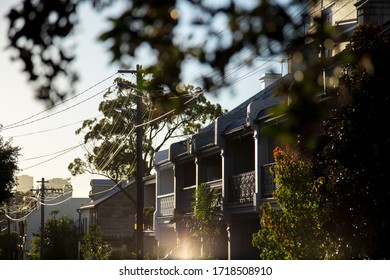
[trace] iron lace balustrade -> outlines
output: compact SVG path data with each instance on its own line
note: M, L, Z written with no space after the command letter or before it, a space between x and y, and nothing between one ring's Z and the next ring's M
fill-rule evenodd
M229 203L240 203L253 202L253 198L255 191L255 171L250 171L252 172L248 172L232 176L229 181Z
M273 197L273 193L277 190L277 185L275 182L275 176L273 172L271 172L272 167L275 166L275 163L269 163L271 164L266 164L261 166L261 191L262 189L261 197L266 198L268 198Z
M158 196L157 200L159 212L159 217L166 217L173 216L174 212L174 194L165 194L167 195L162 195Z

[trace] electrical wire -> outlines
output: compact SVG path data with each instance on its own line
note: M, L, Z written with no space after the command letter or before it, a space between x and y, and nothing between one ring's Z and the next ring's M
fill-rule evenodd
M149 120L141 124L135 125L124 138L126 139L138 127L144 126L157 121L173 113L176 110L172 110L160 116L151 120L149 116ZM123 140L116 150L109 156L109 160L101 166L100 170L104 169L117 154L124 145ZM81 144L76 146L63 150L65 152L63 153L43 162L29 167L24 169L25 170L44 163L54 159L74 149L85 144ZM22 125L17 125L18 124L47 111L47 110L15 123L14 123L3 128L4 129L9 129L17 127L22 126ZM28 214L22 218L15 219L6 214L6 217L14 221L18 221L25 220L31 213L37 209L37 207ZM240 77L244 79L255 74L255 70L253 70L248 73ZM51 204L43 203L43 205L47 205L49 206L54 205L58 205L67 201L72 197L70 197L62 201L57 203ZM185 103L185 105L200 96L205 91L202 91L192 98ZM118 182L115 186L105 191L100 192L95 194L108 192L115 188L119 184ZM56 113L57 114L74 107L75 106L70 107L66 109ZM89 98L75 105L76 106L90 99ZM76 96L63 102L62 104L76 97ZM115 122L115 125L119 121L119 117ZM342 7L344 7L352 1L350 1ZM341 8L334 13L336 13L342 9ZM40 118L39 120L32 121L35 122L44 118ZM24 125L31 123L32 122L27 123L23 124ZM105 91L111 87L110 85ZM266 63L256 68L257 69ZM106 80L112 77L112 76L106 79ZM78 96L82 94L81 92ZM50 116L46 116L45 118ZM57 152L59 153L63 151ZM368 2L369 0L365 1ZM45 155L50 156L51 155Z
M239 82L237 81L242 80L257 73L258 72L254 71L260 68L268 62L265 62L260 66L256 68L256 69L249 72L235 80L233 81L235 82ZM174 112L174 110L172 110L162 115L155 119L151 120L139 125L136 125L135 128L149 124L158 120L165 117ZM51 160L55 158L64 154L63 152L61 155L58 155L53 158L43 162L36 165L31 166L24 169L24 170L41 164ZM119 152L120 148L118 148L114 153L115 155ZM113 75L108 78L104 80L106 80L110 78L115 75ZM237 67L239 67L239 69L244 66L242 66L242 65ZM63 110L61 111L54 114L56 114L62 112L63 112ZM133 89L137 91L139 89L134 88ZM10 126L8 126L4 128L10 128ZM69 152L71 150L66 150L66 152ZM36 120L33 122L40 120L40 119ZM76 149L76 145L75 147L71 147ZM80 145L77 146L78 148ZM231 74L232 73L228 74L231 75ZM67 100L68 101L71 99ZM145 92L144 90L143 92ZM80 104L79 102L78 104ZM37 113L36 115L38 115ZM26 124L28 124L27 122ZM23 125L25 125L24 123ZM16 127L15 125L14 127ZM12 126L11 128L13 128ZM105 165L106 167L106 164Z
M340 11L346 6L352 2L353 1L355 0L351 0L346 3L333 14L335 14ZM353 13L353 12L357 12L356 11L355 9L350 9L353 10L338 21L338 22L342 21L347 17ZM360 5L364 5L370 0L366 0L365 2ZM340 23L337 23L337 24L338 25Z
M49 159L27 167L25 168L20 169L23 171L24 171L32 168L43 164L53 160L72 151L81 146L85 144L83 143L72 147L57 155Z
M38 207L34 208L36 209L31 210L31 212L30 212L24 216L20 218L14 218L10 216L6 213L5 216L9 219L13 221L17 221L17 222L26 220L28 216L30 216L34 211L38 209Z
M34 198L31 198L33 199L27 202L29 203L26 204L24 203L20 205L13 205L11 206L15 209L9 209L6 211L5 212L9 213L7 214L12 214L17 213L29 211L28 208L26 211L26 207L29 208L34 208L35 206L34 204L33 207L30 206L38 201Z
M55 193L57 194L53 196L49 196L52 194L46 191L44 199L45 202L49 202L57 199L63 196L65 196L71 194L72 194L73 190L69 190L69 191L62 193ZM57 190L61 190L60 188Z
M44 155L28 158L21 160L18 162L28 161L42 158L54 155L68 151L72 150L84 144L78 144L80 145L73 146L59 151Z
M121 181L117 183L112 187L107 189L99 192L93 193L93 195L98 195L110 192L111 191L117 187L121 184L122 184L122 181Z
M110 88L114 86L115 85L111 85L103 90L75 104L63 109L45 116L25 123L19 124L12 126L8 126L1 129L3 130L7 130L11 129L28 125L48 118L54 116L71 109L92 99L93 98L98 96L110 89Z
M39 205L50 206L56 206L66 202L67 201L68 201L73 198L72 197L71 195L67 198L61 201L54 203L46 203L47 201L51 201L60 197L68 195L72 193L72 191L70 191L52 198L48 199L45 197L43 204L38 197L32 199L37 202L37 206L36 204L32 209L26 210L22 208L18 207L21 210L5 211L3 210L7 218L13 221L21 221L26 220L28 216L30 216L35 210L39 209ZM18 218L14 218L9 215L18 213L19 214L23 212L27 212L28 211L30 212L28 213L22 217ZM40 193L37 194L40 195Z
M107 161L100 164L96 169L99 171L103 170L108 166L123 147L125 145L125 141L120 141L118 147L117 147L114 152L114 146L112 146L107 156ZM134 131L136 128L145 126L166 117L171 114L175 113L175 109L173 109L160 116L137 125L133 126L129 132L123 138L123 139L127 139ZM183 104L186 105L193 101L193 100L197 98L202 94L204 93L204 91L200 91L194 96ZM103 149L99 150L102 151ZM123 129L122 132L124 131Z
M19 124L29 120L46 112L47 112L52 109L68 102L82 95L99 85L110 79L116 75L118 74L116 73L115 73L93 85L80 93L75 95L68 99L56 104L51 107L47 109L32 115L28 117L18 121L2 127L2 130L5 130L20 126Z
M236 73L247 65L246 61L255 59L258 55L257 53L252 53L245 61L240 63L236 66L231 67L233 68L228 68L226 72L229 73L223 77L219 77L219 75L217 74L213 75L220 78L219 79L216 83L220 82L227 77L232 75ZM271 59L265 62L255 69L258 72L254 73L252 69L249 73L247 73L242 76L237 78L234 80L229 82L229 85L231 85L247 78L263 70L261 67L272 61L273 57ZM309 7L311 3L309 2L304 6L300 7L301 9L297 9L291 14L292 20L296 19L303 11ZM240 56L248 52L254 52L249 49L242 54L240 54ZM215 89L219 89L224 87L223 86L217 86L213 88ZM219 71L215 70L208 74L208 76L214 72L214 73L219 73L217 72ZM197 82L201 82L201 78L197 80L195 80L195 84ZM291 31L294 27L289 27L289 31L288 29L287 32ZM272 41L270 45L274 45L277 43ZM280 62L273 62L269 67L270 67L274 64L278 63ZM242 77L244 76L247 76L243 78ZM297 15L293 14L297 13ZM192 72L196 72L196 69L195 71ZM254 74L249 74L252 73Z
M110 135L113 135L113 131L115 130L121 119L121 117L119 113L116 118L114 116L114 120L111 129L108 133L108 137L110 137ZM114 102L111 107L109 112L108 115L111 115L117 106L117 102ZM86 181L91 179L92 177L92 173L88 171L87 172L91 174L87 177L89 178L84 178L82 183L84 184ZM103 146L99 152L96 156L97 157L106 150ZM82 146L87 154L92 154L88 150L86 146L87 145ZM109 155L113 151L115 146L113 145L112 145L108 152ZM103 126L104 127L100 127L102 132L107 124L108 126L108 122L105 122ZM125 133L126 127L123 127L123 128L120 134L122 135ZM125 103L127 103L126 100L130 99L130 95L127 95L126 98ZM97 170L103 170L99 167L97 167ZM117 143L121 143L124 141L117 141ZM99 165L99 166L104 165L104 162ZM75 184L79 184L80 182L79 181ZM108 145L108 143L105 144Z
M35 157L26 159L24 160L20 160L23 161L37 159L53 155L56 155L56 156L53 157L49 159L21 169L24 170L30 169L32 168L43 164L53 160L72 151L77 148L86 144L79 144L77 145L72 147L56 152L47 155L39 156ZM108 89L106 89L102 91L106 91ZM100 94L101 92L97 93ZM93 95L96 96L96 95L97 94ZM111 109L114 110L114 108ZM115 103L113 106L114 107ZM57 155L55 154L59 154ZM119 117L118 118L119 120Z
M53 204L39 202L40 205L49 206L56 206L66 202L67 201L68 201L73 198L71 197L73 196L69 196L69 197L62 201L55 203L51 203Z
M71 123L56 127L39 131L31 132L23 134L7 136L4 136L4 138L15 138L29 136L44 133L53 131L61 129L67 127L84 122L88 120L90 120L101 117L103 115L99 115L94 117Z

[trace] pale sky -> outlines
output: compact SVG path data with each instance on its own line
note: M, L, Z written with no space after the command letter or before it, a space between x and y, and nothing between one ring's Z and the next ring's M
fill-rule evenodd
M32 85L27 83L27 77L21 72L22 64L10 61L12 51L4 51L8 41L6 33L8 22L4 17L10 7L21 2L18 0L0 0L0 7L0 122L4 127L17 122L20 127L0 131L1 135L7 140L12 136L14 145L22 148L19 164L20 171L18 175L26 174L34 177L34 182L43 178L47 179L56 178L70 178L74 189L74 197L87 197L90 188L88 183L95 176L87 175L72 177L67 168L70 162L76 157L81 157L84 153L81 147L64 154L60 152L83 143L82 136L75 135L74 131L80 127L82 121L98 115L98 105L102 100L103 91L113 83L115 76L87 91L86 90L116 73L119 67L110 63L110 55L105 46L96 39L99 33L104 30L104 20L107 15L98 14L92 10L89 4L83 4L80 19L82 24L78 27L77 36L73 39L78 43L76 65L81 79L77 86L76 94L81 95L47 112L43 112L46 108L44 103L35 99ZM232 97L228 92L211 101L218 102L225 108L231 109L257 92L261 89L259 79L262 74L269 69L264 62L259 60L257 67L264 65L255 71L244 68L236 74L244 79L240 82L235 84L237 94ZM268 63L280 68L280 63ZM110 12L115 13L117 8Z

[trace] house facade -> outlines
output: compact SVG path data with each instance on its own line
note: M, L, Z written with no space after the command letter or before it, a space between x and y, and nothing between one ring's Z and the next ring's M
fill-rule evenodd
M130 251L135 248L136 214L136 185L134 179L116 184L113 180L101 179L95 179L90 182L91 188L89 202L81 206L78 210L80 217L80 232L82 236L88 233L89 226L94 225L99 227L105 240L109 242L114 248L118 248ZM153 207L154 213L155 193L155 182L154 175L144 178L144 194L145 199L144 203L145 207ZM145 252L151 252L155 244L154 232L151 222L149 226L145 220L144 232L145 246Z
M80 231L81 235L87 234L90 226L94 225L99 226L103 236L109 243L115 247L124 248L130 247L133 242L135 217L135 202L133 198L135 197L135 181L123 183L119 186L112 180L100 179L95 179L90 181L91 189L89 196L91 200L78 209L80 217Z
M156 171L156 202L155 225L156 237L160 245L172 249L183 246L186 241L190 240L195 243L183 224L177 222L177 217L190 217L193 212L194 195L198 186L204 184L209 188L215 189L219 196L219 202L222 213L222 229L213 247L212 256L221 259L258 259L258 252L251 246L252 234L259 230L259 208L261 203L272 202L272 194L276 187L269 169L274 162L272 152L277 144L276 140L262 132L263 128L267 126L275 125L279 119L269 115L268 109L284 101L276 96L276 89L279 83L267 77L267 87L225 115L218 118L216 122L204 128L187 140L171 144L170 149L157 153L155 165ZM195 252L191 252L192 257L199 257L200 246L195 247Z

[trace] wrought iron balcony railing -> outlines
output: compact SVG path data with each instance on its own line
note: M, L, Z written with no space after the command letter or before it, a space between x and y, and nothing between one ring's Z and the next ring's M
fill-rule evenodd
M271 168L276 165L274 164L276 163L272 163L261 166L261 191L262 189L261 197L264 198L268 198L273 197L274 192L277 190L277 185L274 180L275 176L273 172L271 172Z
M161 217L166 217L173 216L174 212L174 194L172 193L173 194L169 194L158 196L157 201L158 205L157 206L158 212L158 216Z
M228 201L231 203L239 203L252 202L255 191L255 170L250 172L243 173L231 177L229 181L229 196Z

